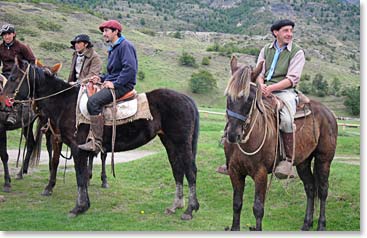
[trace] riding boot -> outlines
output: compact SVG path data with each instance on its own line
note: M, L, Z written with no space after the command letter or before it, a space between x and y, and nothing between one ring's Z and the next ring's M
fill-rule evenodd
M293 133L282 133L282 137L285 150L286 158L286 160L284 160L280 161L275 170L275 176L280 179L287 179L289 174L289 178L294 178L295 176L293 169L292 163L293 149L293 142L294 144L293 137Z
M101 151L103 151L102 146L103 131L104 125L104 116L102 115L98 115L96 116L90 116L91 123L90 126L91 138L87 143L79 145L78 147L83 150L87 151L91 151L97 153Z
M17 119L17 114L16 110L11 110L8 115L6 121L7 124L14 125L16 123Z

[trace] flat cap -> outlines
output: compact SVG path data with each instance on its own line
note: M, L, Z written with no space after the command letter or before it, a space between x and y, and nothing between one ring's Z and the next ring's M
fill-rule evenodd
M281 19L283 20L279 20L275 22L274 22L270 29L272 33L275 30L279 30L283 27L286 26L292 26L292 29L295 25L296 24L292 21L288 19Z

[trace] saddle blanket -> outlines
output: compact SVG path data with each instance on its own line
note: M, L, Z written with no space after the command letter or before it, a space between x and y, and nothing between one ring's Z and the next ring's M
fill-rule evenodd
M118 102L116 104L116 125L120 125L134 121L140 119L153 120L153 116L151 114L148 101L145 93L141 93L134 99L128 101ZM86 91L81 87L78 97L78 102L76 108L76 127L83 123L86 124L90 124L90 116L87 109L87 103L88 97ZM103 110L105 121L105 125L109 126L113 126L113 107L112 103L105 106Z

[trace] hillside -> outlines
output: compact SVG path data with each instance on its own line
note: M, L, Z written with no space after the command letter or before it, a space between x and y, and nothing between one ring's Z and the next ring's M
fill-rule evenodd
M177 11L184 15L205 9L209 12L234 11L234 5L248 1L184 1L180 4L175 1L103 1L103 5L97 5L97 1L74 1L78 5L48 3L41 1L37 3L28 3L13 1L0 1L0 23L9 22L16 26L19 39L30 45L37 57L47 64L62 62L64 66L60 74L61 78L66 78L69 70L72 51L69 47L70 41L76 34L85 33L90 35L94 42L96 51L106 60L106 47L97 26L105 19L108 12L112 16L115 10L108 11L110 2L115 2L114 9L119 9L120 16L124 29L123 34L135 44L138 52L140 71L144 72L145 79L138 82L137 89L141 91L146 91L161 87L172 88L191 95L201 107L213 107L223 110L225 106L223 92L229 77L229 55L216 52L210 52L205 49L216 44L233 44L241 48L259 49L273 38L268 30L272 16L267 14L268 8L276 12L281 10L272 3L265 7L257 8L270 18L256 21L263 25L252 29L263 29L257 34L244 28L244 32L240 34L213 32L199 32L195 30L200 26L192 22L183 21L183 16L165 19L166 14L156 14L158 7L152 3L166 2L170 8L161 8L162 12L168 13L172 7L177 6L183 7L192 6L185 11ZM360 9L358 4L343 5L348 7L343 14L358 19L358 29L353 25L354 34L350 34L345 38L339 39L346 27L353 27L345 24L334 34L329 34L329 26L320 31L321 24L315 24L314 20L310 20L307 27L307 17L297 18L297 24L295 30L295 41L306 49L307 60L304 73L313 76L317 73L322 73L327 80L331 80L336 77L341 81L343 87L354 85L360 85L359 78L359 12L352 14L355 9ZM192 73L204 69L212 73L217 81L217 89L213 93L202 95L192 94L189 89L188 83ZM193 55L200 66L196 68L180 66L178 60L184 51ZM331 107L339 113L345 115L342 98L338 97L333 98L327 97L324 101L332 102ZM256 55L235 52L242 62L254 65L256 60ZM204 56L211 57L210 63L207 67L200 64ZM82 2L88 2L88 10L78 8ZM176 27L181 27L180 38L175 38L174 33L180 29ZM342 17L340 21L346 22L348 18ZM141 24L142 16L145 20L145 25ZM100 9L90 14L91 9ZM311 2L307 1L307 6L312 6ZM195 19L197 15L193 15L191 19ZM355 20L349 24L357 24Z

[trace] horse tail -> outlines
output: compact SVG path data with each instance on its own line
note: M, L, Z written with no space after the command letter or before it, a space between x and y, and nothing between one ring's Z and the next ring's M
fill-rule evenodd
M35 143L30 159L30 165L32 166L37 165L35 166L39 165L40 159L41 150L42 140L42 136L43 134L41 129L42 129L43 124L40 119L41 118L37 117L37 121L36 134Z
M195 119L194 130L192 142L192 150L193 158L194 162L196 160L197 148L199 133L199 126L200 116L197 108L195 104L194 103L195 109Z

